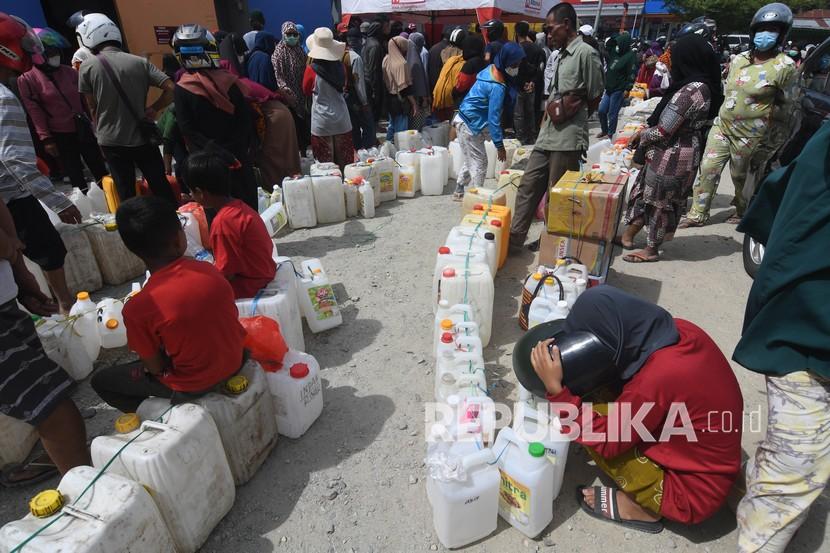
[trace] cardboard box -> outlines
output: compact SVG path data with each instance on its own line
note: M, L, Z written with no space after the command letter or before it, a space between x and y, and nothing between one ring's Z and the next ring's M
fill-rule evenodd
M595 277L600 280L604 281L611 263L613 243L608 241L575 238L565 235L542 232L539 253L539 264L547 266L553 266L558 258L572 257L577 259L588 268L590 276Z
M616 233L622 211L628 178L628 174L613 174L614 182L581 182L582 178L578 171L568 171L550 191L547 222L548 232L562 235L601 241L612 241ZM602 180L602 174L594 174L594 178Z

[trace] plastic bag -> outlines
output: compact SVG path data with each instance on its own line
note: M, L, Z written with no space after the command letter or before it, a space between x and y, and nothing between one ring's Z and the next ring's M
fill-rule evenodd
M282 361L288 351L288 347L281 333L279 322L264 316L255 316L253 317L240 318L240 323L247 333L244 343L244 347L249 350L252 358L260 364L266 372L276 372L282 368Z
M394 145L393 141L387 141L383 143L380 149L380 156L389 158L394 159L397 152L397 150Z
M208 248L210 243L209 236L209 230L206 216L203 207L199 204L195 202L190 202L179 207L178 211L182 214L186 215L190 215L184 229L187 234L195 235L198 231L198 237L199 245Z

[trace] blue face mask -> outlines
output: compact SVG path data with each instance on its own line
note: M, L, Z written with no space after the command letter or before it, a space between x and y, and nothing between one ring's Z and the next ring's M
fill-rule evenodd
M764 31L755 33L753 40L753 42L756 49L762 52L768 51L776 45L779 34L778 32Z
M821 57L819 63L819 70L823 72L829 69L830 69L830 54L826 54Z

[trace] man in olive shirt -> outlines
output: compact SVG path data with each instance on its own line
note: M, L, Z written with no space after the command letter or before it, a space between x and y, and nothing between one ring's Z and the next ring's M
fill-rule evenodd
M578 91L585 99L577 113L569 120L561 124L553 124L546 112L540 132L519 187L511 229L510 244L514 250L523 246L534 214L549 185L554 185L567 170L579 170L579 160L588 147L589 138L587 125L589 105L594 105L603 92L603 81L601 60L596 50L584 42L577 32L577 17L573 6L565 2L560 2L547 13L546 30L556 47L560 49L557 68L548 93L551 100L563 93Z

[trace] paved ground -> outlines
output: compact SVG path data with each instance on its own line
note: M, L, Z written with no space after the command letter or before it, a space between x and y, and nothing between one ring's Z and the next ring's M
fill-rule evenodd
M251 482L238 489L234 508L213 533L202 551L220 553L285 551L392 552L443 550L435 537L424 485L424 402L433 400L430 295L435 251L460 215L459 206L445 197L422 197L383 204L374 220L359 219L289 234L277 240L280 253L300 259L319 256L336 287L344 316L343 326L317 336L306 331L307 349L322 362L324 382L325 411L308 433L299 440L281 439L272 455ZM724 222L731 188L726 181L717 199L713 225L680 233L674 242L665 245L662 262L633 266L615 258L608 282L662 305L678 317L689 319L707 330L729 356L738 340L746 297L751 284L741 264L741 235ZM604 548L626 552L671 551L732 552L736 547L735 518L726 507L709 521L691 529L672 524L657 537L626 532L582 514L571 495L575 485L596 481L598 473L578 447L573 447L567 466L563 493L555 503L554 520L538 541L528 540L501 521L495 534L463 551L488 552L533 550L550 551L583 551ZM512 346L521 333L515 320L522 280L534 263L532 254L511 259L497 277L493 340L486 352L488 376L498 400L516 400L515 380L510 369ZM808 520L796 536L789 551L806 553L830 550L827 523L830 499L826 493L813 509ZM745 398L746 410L760 420L765 420L763 378L735 366ZM76 396L81 405L99 409L88 425L93 435L108 432L115 413L100 404L84 383ZM23 514L34 489L0 491L0 524ZM750 454L762 434L746 430L743 449ZM110 352L98 362L102 367L127 357L126 351Z

